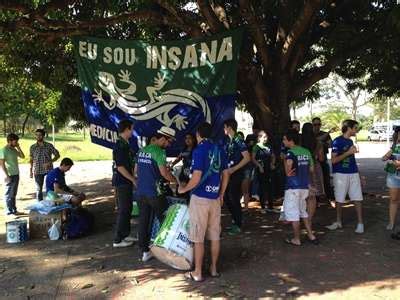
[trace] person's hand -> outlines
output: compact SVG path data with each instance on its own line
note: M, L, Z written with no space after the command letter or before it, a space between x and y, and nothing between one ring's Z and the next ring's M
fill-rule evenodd
M185 188L181 185L178 187L178 193L181 194L185 194L186 192Z
M217 199L217 201L221 202L220 203L221 208L222 207L224 202L224 196L223 195L219 195Z
M396 169L400 169L400 160L394 160L393 163L395 165Z
M48 171L51 169L51 163L44 163L43 165L45 170Z
M275 164L271 163L270 166L271 170L275 170L276 167Z
M358 149L353 145L354 146L351 146L347 152L350 156L351 155L358 153Z
M389 160L390 156L386 155L385 154L382 158L382 161L386 161Z
M7 175L4 179L5 184L6 183L9 183L11 180L10 176Z
M291 169L288 173L287 176L289 177L297 175L296 174L296 170L295 169Z
M264 173L264 169L263 166L260 165L259 167L259 171L262 175Z
M316 194L317 190L315 186L309 185L309 193L313 193Z

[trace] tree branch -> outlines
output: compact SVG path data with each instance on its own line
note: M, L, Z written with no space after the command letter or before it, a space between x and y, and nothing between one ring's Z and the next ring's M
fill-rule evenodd
M88 21L77 21L73 23L66 21L57 21L44 18L39 21L33 18L24 18L11 22L4 22L0 24L0 28L9 30L10 31L17 31L20 29L26 29L41 36L48 36L57 37L79 35L83 33L87 33L88 30L105 27L106 26L121 23L128 21L146 21L158 24L167 24L187 31L187 26L181 24L168 16L149 10L143 10L141 11L129 12L110 17ZM37 26L36 21L40 22L40 25L46 28L45 30Z
M321 0L308 0L304 5L303 9L293 26L290 32L286 37L285 41L282 48L282 63L281 68L284 69L288 62L291 54L298 41L304 32L308 30L312 22L314 15L320 6L321 4Z
M254 40L259 55L262 63L265 69L268 67L270 59L269 58L266 40L264 34L261 29L259 23L256 18L253 10L248 0L240 0L239 2L240 6L241 14L248 24L248 29Z
M203 16L206 20L212 32L215 33L221 31L223 28L222 24L217 17L208 0L197 0L197 3L200 11Z
M184 11L180 10L178 11L169 1L165 0L156 0L154 1L170 13L170 15L174 17L181 26L182 28L187 27L189 34L193 37L197 37L202 36L202 33L200 27L195 24L186 16Z

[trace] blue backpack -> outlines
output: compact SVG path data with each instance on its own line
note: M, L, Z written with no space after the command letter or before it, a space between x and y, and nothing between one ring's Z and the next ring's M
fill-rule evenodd
M77 209L72 209L68 215L66 224L64 227L64 238L69 239L78 238L87 235L92 231L94 222L94 216L87 209L81 208L75 208Z

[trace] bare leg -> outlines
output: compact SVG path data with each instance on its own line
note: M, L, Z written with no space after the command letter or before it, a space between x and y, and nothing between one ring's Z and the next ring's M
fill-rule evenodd
M304 218L302 219L307 231L308 238L311 240L317 239L316 238L314 234L313 235L311 223L309 219L310 218Z
M389 191L390 198L389 211L389 223L391 226L392 227L395 225L396 217L397 212L400 199L400 189L392 188L390 188Z
M196 280L197 279L201 279L202 277L202 268L204 253L204 243L195 243L194 246L194 251L195 265L195 269L192 273Z
M248 209L248 205L250 198L249 187L250 189L250 180L246 178L242 182L242 191L243 197L245 208L246 209Z
M220 241L218 240L212 240L211 243L211 261L210 272L212 276L216 276L218 274L217 269L217 264L219 256L220 248Z
M310 223L311 224L312 224L312 220L316 210L316 205L317 201L315 196L309 196L307 200L307 212L309 216L308 218Z
M342 203L340 203L336 201L336 206L337 220L336 218L337 223L342 224Z
M293 232L294 234L294 238L292 239L292 243L300 245L301 244L300 237L300 222L298 221L292 221Z
M362 202L360 201L355 201L355 206L357 215L357 219L359 224L363 224L362 207Z

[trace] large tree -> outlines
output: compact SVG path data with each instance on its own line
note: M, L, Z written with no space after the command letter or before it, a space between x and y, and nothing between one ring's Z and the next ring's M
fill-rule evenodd
M148 40L161 39L174 39L210 35L231 28L243 26L247 29L244 39L238 78L239 102L244 103L259 125L264 128L281 132L286 129L289 121L289 106L292 102L301 101L315 94L315 84L333 72L349 72L366 53L370 54L382 49L381 41L389 42L391 26L386 17L392 13L396 1L388 0L284 0L185 1L171 0L125 1L31 0L27 1L0 1L3 54L22 66L22 70L50 85L59 86L61 91L71 91L65 87L75 82L76 74L70 47L69 37L82 34L126 39L139 38Z

